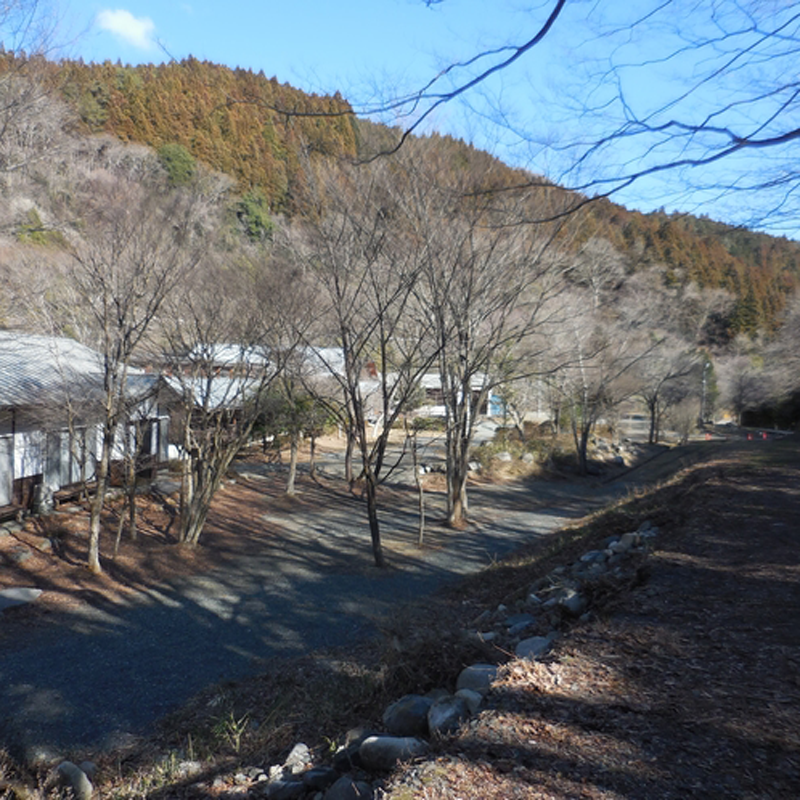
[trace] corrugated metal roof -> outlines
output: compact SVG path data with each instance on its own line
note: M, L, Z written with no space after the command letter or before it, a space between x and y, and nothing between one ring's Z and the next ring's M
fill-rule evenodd
M180 398L192 397L195 406L199 408L205 407L209 409L230 409L243 407L246 399L258 390L262 382L257 378L233 378L225 376L214 376L210 378L196 378L171 376L164 378L165 382L176 394Z
M70 338L45 336L14 331L0 331L0 406L13 407L36 405L47 403L65 403L68 399L85 400L101 392L103 371L102 355ZM131 394L144 393L145 384L151 385L154 378L139 370L130 370L129 390Z

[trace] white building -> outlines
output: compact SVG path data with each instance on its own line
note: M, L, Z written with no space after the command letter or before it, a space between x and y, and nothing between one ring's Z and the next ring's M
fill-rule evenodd
M27 334L13 331L0 331L0 515L6 516L31 508L38 486L50 494L69 486L93 480L101 442L100 407L103 391L103 375L101 355L71 339ZM151 463L166 460L168 417L160 413L152 392L156 377L131 369L126 390L131 402L129 416L120 427L114 458L122 458L126 434L130 438L138 432L138 451L144 461Z

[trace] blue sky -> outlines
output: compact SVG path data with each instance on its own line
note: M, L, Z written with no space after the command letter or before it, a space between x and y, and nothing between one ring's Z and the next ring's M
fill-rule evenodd
M713 23L701 11L714 5L711 0L674 0L667 13L640 27L629 27L633 19L661 3L657 0L570 0L543 44L457 103L443 105L426 122L427 128L451 133L496 153L505 160L571 186L589 183L588 194L606 189L605 177L633 172L664 159L693 156L717 142L672 137L657 144L632 138L594 152L565 145L592 141L624 124L631 108L642 118L672 97L681 101L651 120L703 119L726 92L741 92L743 87L719 80L683 94L703 70L749 44L743 36L728 37L713 56L707 51L683 51L687 32L696 38L739 31L742 21L735 8L759 5L766 26L789 5L781 0L719 0ZM204 0L131 0L55 0L62 23L61 38L71 42L63 54L91 61L156 62L190 55L229 66L248 68L313 93L340 91L358 110L422 87L445 65L507 43L525 41L546 17L554 0L444 0L428 8L422 0L306 0L221 3ZM765 165L783 170L782 154L772 151L749 158L725 159L725 170L678 170L637 182L611 196L614 200L646 211L660 206L745 223L753 207L752 194L726 191L730 183L752 183ZM782 229L777 220L791 217L786 201L779 198L766 204L757 225ZM752 125L752 105L746 113L714 120ZM735 77L747 86L766 75L760 63L758 75L739 71ZM415 117L398 119L391 112L384 121L406 124ZM468 68L455 74L459 80L475 74ZM582 151L585 157L576 171L575 156ZM791 222L782 225L794 236L796 225ZM623 86L626 104L614 97Z

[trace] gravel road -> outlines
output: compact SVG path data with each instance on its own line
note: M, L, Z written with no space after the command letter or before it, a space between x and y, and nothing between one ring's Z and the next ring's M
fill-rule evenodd
M300 517L270 512L264 519L280 524L282 532L272 543L231 566L144 590L126 604L94 604L29 631L18 639L3 637L0 658L0 740L25 758L75 749L89 755L145 731L157 719L182 705L190 696L211 683L255 673L263 659L295 655L330 646L354 646L372 633L381 616L408 600L416 599L536 538L544 536L625 490L622 485L588 488L558 482L535 492L524 488L481 488L471 493L473 523L467 531L432 538L432 546L421 549L407 544L414 541L417 519L412 512L383 513L383 530L391 567L382 571L372 567L362 507L353 499Z

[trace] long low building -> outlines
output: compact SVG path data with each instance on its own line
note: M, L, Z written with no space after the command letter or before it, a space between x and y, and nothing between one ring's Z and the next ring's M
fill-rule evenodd
M68 487L93 481L102 439L103 368L100 354L69 338L35 335L12 331L0 331L0 514L7 515L31 509L37 496L49 496ZM126 387L126 415L119 429L112 458L122 459L126 452L135 452L142 463L152 464L167 460L168 416L159 410L154 390L156 377L132 369Z

